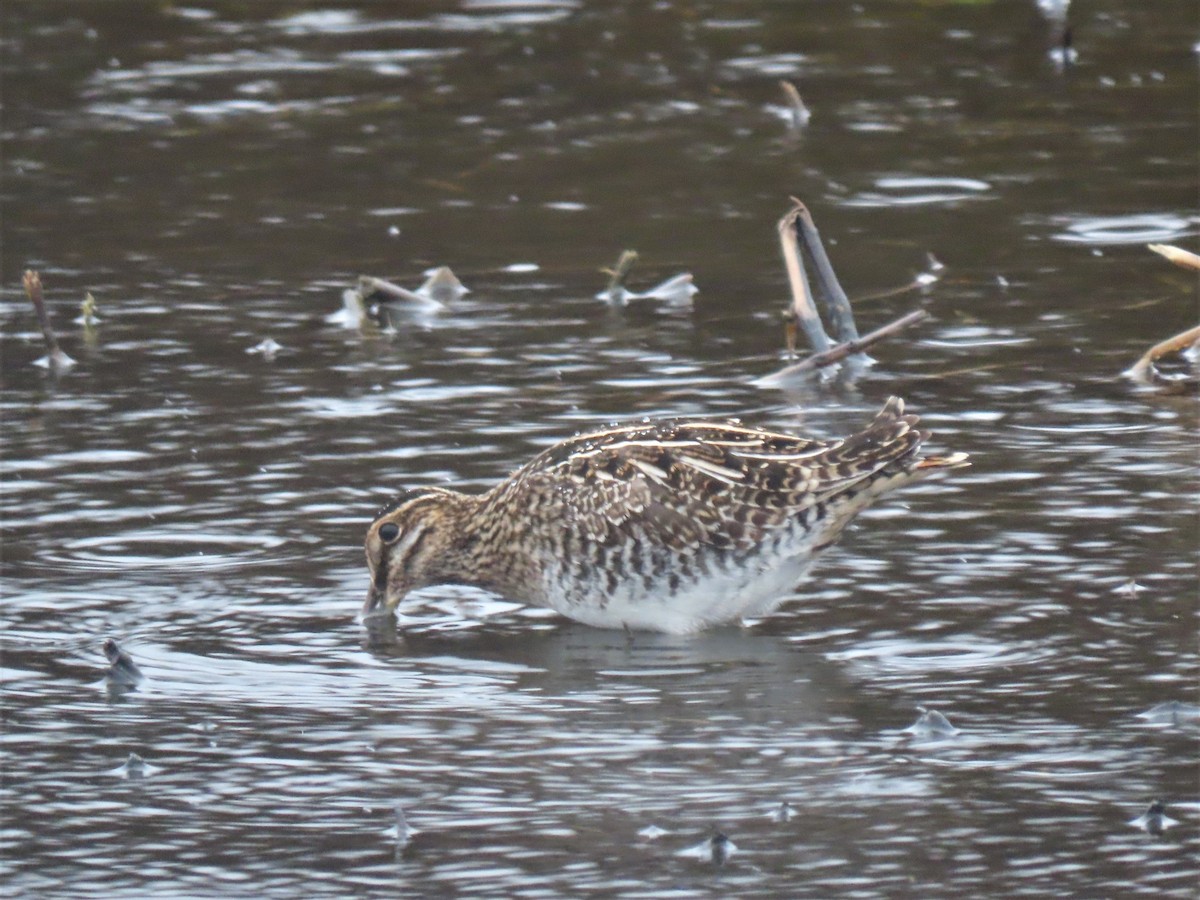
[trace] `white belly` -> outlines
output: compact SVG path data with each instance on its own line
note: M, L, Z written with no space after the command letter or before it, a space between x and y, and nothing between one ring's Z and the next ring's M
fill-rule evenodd
M714 625L767 614L786 601L811 566L811 558L800 559L793 557L757 573L738 568L683 582L673 591L664 579L646 586L639 580L628 581L610 593L595 589L573 599L557 597L553 588L547 591L547 606L568 617L596 627L648 630L679 634L695 632ZM559 573L547 572L547 584L553 585Z

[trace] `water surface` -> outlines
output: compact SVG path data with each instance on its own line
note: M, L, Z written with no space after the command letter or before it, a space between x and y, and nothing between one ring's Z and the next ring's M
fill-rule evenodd
M17 896L391 896L1194 896L1200 815L1195 715L1146 714L1162 702L1197 703L1197 404L1137 390L1117 376L1151 344L1196 322L1196 280L1144 250L1146 241L1196 245L1196 18L1190 3L1083 3L1072 15L1077 62L1063 69L1048 54L1057 28L1030 3L597 3L564 1L403 4L8 4L5 19L0 339L3 424L3 884ZM973 468L914 488L869 512L790 603L767 620L687 638L596 631L468 589L429 589L406 603L396 629L367 630L355 619L367 586L360 539L375 509L399 488L434 482L482 489L555 440L595 424L650 415L720 415L832 437L858 426L896 393L935 431L934 447L971 453ZM865 330L922 307L933 319L875 350L876 365L853 378L760 385L785 363L779 311L788 293L773 229L793 194L812 208ZM359 273L414 286L436 265L450 265L472 291L443 314L400 316L390 330L325 322ZM692 308L601 303L602 268L627 247L640 251L632 289L690 270L701 290ZM35 366L41 337L18 283L24 267L39 269L72 371L56 377ZM102 643L111 636L132 654L146 679L132 692L109 686ZM794 80L814 115L800 134L787 123L778 79ZM724 867L683 854L719 829L738 847ZM1130 824L1157 796L1178 824L1155 836ZM910 730L921 706L945 713L957 735ZM947 265L936 284L892 294L926 268L929 251ZM72 322L85 290L95 294L102 322L90 331ZM283 346L272 359L249 351L269 337ZM397 839L396 807L415 832Z

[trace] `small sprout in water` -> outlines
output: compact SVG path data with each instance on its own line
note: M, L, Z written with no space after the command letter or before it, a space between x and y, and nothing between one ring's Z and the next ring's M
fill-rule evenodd
M125 777L131 779L139 779L145 777L145 762L137 753L131 752L125 766Z
M806 126L811 119L811 112L804 103L797 89L792 83L781 79L780 86L784 93L787 104L789 119L792 128L798 131Z
M720 830L715 830L711 837L695 845L678 852L678 856L710 862L718 867L723 867L739 848Z
M449 303L454 301L469 292L449 267L443 266L428 272L428 279L416 290L417 294L430 298L440 303Z
M927 286L935 283L940 280L942 271L946 268L944 264L937 259L930 251L926 255L927 262L925 271L918 274L914 280L917 285L922 286Z
M397 804L394 810L395 822L392 831L395 841L397 850L402 849L409 844L418 831L409 824L403 808Z
M258 344L246 350L247 354L261 354L265 360L273 360L278 353L284 348L273 339L268 337Z
M1065 20L1071 0L1037 0L1037 6L1040 12L1048 19L1060 21Z
M637 831L637 835L648 841L654 841L670 832L654 824L651 824Z
M343 291L342 296L343 308L326 316L324 321L328 323L356 329L362 326L367 318L367 311L363 296L359 290L354 288Z
M1165 831L1179 822L1171 818L1165 814L1165 804L1159 799L1155 799L1142 815L1130 821L1130 824L1153 835L1160 835Z
M1078 61L1078 52L1073 46L1072 31L1070 26L1064 26L1056 45L1048 51L1048 56L1057 69L1062 70Z
M100 323L102 321L96 316L97 306L94 296L91 292L85 292L85 296L80 307L80 316L75 319L73 323L82 325L86 328L90 328Z
M737 849L736 847L724 833L716 831L710 840L710 857L715 866L721 867L725 865L728 860Z
M135 687L144 677L128 653L122 650L115 640L107 639L102 647L110 665L107 675L112 684L122 687Z
M919 716L915 722L904 731L918 737L927 738L950 737L959 734L959 729L955 728L943 714L936 710L917 707Z
M1137 718L1143 719L1151 724L1177 726L1190 723L1200 723L1200 705L1174 700L1158 704L1144 712L1137 714Z
M1115 590L1121 592L1131 600L1136 599L1139 592L1145 588L1142 585L1138 584L1135 579L1130 578Z
M657 299L675 305L687 304L698 291L693 282L693 275L687 272L676 275L644 292L633 292L623 286L624 280L638 257L637 251L627 250L622 253L614 268L602 268L602 272L610 276L610 280L606 288L597 294L595 298L619 305L626 305L630 300Z
M123 767L123 777L129 780L139 780L145 777L152 769L138 753L132 751Z
M616 264L612 268L604 267L599 271L610 276L608 284L604 291L597 295L597 299L602 299L614 303L622 303L626 301L628 293L623 287L623 283L633 265L637 262L638 254L635 250L623 250Z
M693 275L689 273L682 273L668 279L655 287L639 295L634 295L639 299L659 299L675 304L688 303L698 290L693 282Z
M154 766L147 762L137 752L131 752L123 764L109 771L110 774L126 780L138 781L158 771L160 767Z

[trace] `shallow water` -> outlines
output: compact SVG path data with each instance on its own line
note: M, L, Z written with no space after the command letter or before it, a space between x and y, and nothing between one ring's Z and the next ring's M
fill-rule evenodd
M1196 280L1144 250L1146 241L1195 245L1197 62L1191 4L1090 3L1073 15L1078 62L1062 71L1047 54L1055 30L1032 3L612 4L532 3L258 5L8 4L4 32L2 381L3 447L3 885L18 896L374 895L605 896L1193 896L1200 829L1196 715L1140 715L1165 702L1197 703L1197 403L1135 390L1116 375L1154 342L1195 323ZM661 414L735 415L776 428L837 435L864 423L890 393L902 395L935 433L934 447L970 452L974 466L871 509L779 614L688 639L597 631L466 589L438 588L411 598L394 630L355 621L367 585L360 540L374 510L398 488L435 482L483 488L553 441L596 423ZM787 292L773 227L792 193L809 203L866 330L920 306L934 318L875 350L877 364L854 378L761 385L785 363L778 313ZM389 332L326 323L359 273L417 286L435 265L450 265L472 291L445 313L401 317ZM636 247L635 291L687 269L701 289L692 309L642 302L616 309L594 298L623 248ZM38 268L73 370L56 378L32 364L44 351L18 275ZM102 645L113 637L146 675L135 691L110 687ZM794 79L814 115L802 134L790 132L776 80ZM738 848L724 867L683 854L720 829ZM1156 837L1130 824L1158 796L1178 823ZM872 300L925 269L928 251L947 264L936 284ZM921 706L945 713L957 734L910 730ZM90 331L70 322L89 289L103 321ZM269 336L283 346L274 359L248 352ZM397 840L396 807L415 833Z

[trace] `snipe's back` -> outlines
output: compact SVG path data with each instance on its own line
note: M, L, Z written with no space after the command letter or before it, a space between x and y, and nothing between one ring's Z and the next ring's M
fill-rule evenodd
M967 465L965 454L924 458L917 453L929 433L917 430L917 416L904 414L903 400L891 398L867 429L838 441L821 441L753 429L735 422L651 421L578 436L548 449L485 494L472 496L436 487L406 491L381 512L368 531L366 547L372 582L364 613L393 609L409 591L433 584L468 584L491 590L513 600L547 607L587 624L681 633L772 611L786 599L820 553L834 542L853 517L882 494L936 472Z

